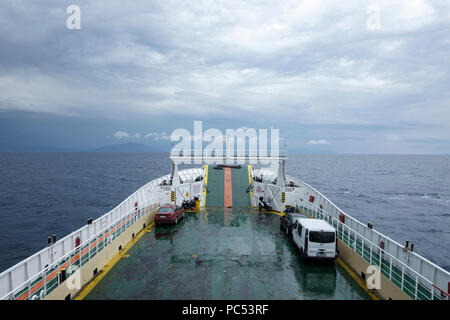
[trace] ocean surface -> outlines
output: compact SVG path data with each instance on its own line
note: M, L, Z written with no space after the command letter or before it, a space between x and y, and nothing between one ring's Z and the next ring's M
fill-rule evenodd
M47 237L56 234L58 240L87 223L88 218L96 218L107 212L148 181L169 173L170 165L167 154L137 153L0 153L0 271L3 271L45 247L47 243ZM371 221L376 229L400 243L409 240L415 242L415 251L447 270L450 270L450 156L382 155L289 155L287 163L287 173L300 179L316 188L345 212L364 223Z

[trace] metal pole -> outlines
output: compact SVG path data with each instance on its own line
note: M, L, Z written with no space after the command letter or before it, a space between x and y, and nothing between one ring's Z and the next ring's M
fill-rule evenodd
M401 286L402 292L403 290L404 284L403 286L404 278L404 265L402 265L402 273L401 282Z
M416 279L415 290L415 300L417 300L417 296L418 286L418 275L416 275Z
M392 256L390 256L390 265L389 276L389 280L392 280Z

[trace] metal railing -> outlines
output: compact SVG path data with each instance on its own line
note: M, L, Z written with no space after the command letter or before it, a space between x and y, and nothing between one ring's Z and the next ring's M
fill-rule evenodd
M297 200L296 206L313 217L321 219L326 221L338 230L338 238L348 245L350 248L364 259L371 265L378 267L381 273L408 295L415 300L448 300L448 294L443 294L442 289L438 288L435 284L395 257L370 240L354 230L347 225L336 218L323 209L313 203Z
M204 176L204 169L202 168L192 168L188 169L185 169L178 172L179 176L183 181L183 183L195 182L195 179L199 176ZM170 179L170 174L167 174L167 175L160 177L156 179L151 182L154 186L160 186L164 180L168 183ZM169 187L169 184L164 185Z
M40 272L31 277L23 283L4 295L0 300L11 299L29 300L30 299L42 299L66 280L60 279L60 271L64 268L69 270L70 274L67 274L66 279L94 257L98 253L121 234L142 216L150 212L157 204L150 201L144 205L144 208L136 211L132 209L126 214L120 217L75 248L49 265ZM138 218L133 221L131 219L137 216ZM86 248L87 250L83 255Z
M0 285L1 299L10 298L11 293L15 293L14 298L29 298L36 292L40 293L43 284L47 294L49 289L54 289L55 282L55 276L53 272L50 272L50 278L44 271L48 272L52 268L75 252L78 247L75 244L75 238L83 238L83 240L79 245L79 247L85 248L86 244L91 242L101 231L127 216L129 211L135 211L135 203L138 202L140 207L158 204L159 200L154 189L156 180L152 180L132 194L111 210L98 218L90 224L86 225L36 253L4 271L0 275ZM22 288L30 283L31 287L26 290ZM92 256L91 248L89 248L89 255Z
M140 217L154 206L159 205L160 201L158 192L161 182L170 175L168 175L152 180L129 196L110 211L102 215L90 224L84 226L4 271L0 275L0 299L42 299L62 283L59 278L60 271L63 267L70 272L66 278L75 272L75 267L84 265L108 244L131 225L133 215ZM193 168L179 171L179 175L186 182L191 182L204 173L203 168ZM74 245L76 237L82 237L83 241L78 246ZM135 206L136 201L139 205L139 211Z
M193 164L211 164L215 163L220 164L230 164L234 163L241 164L247 163L254 164L260 163L264 164L268 164L273 161L283 160L287 160L287 152L286 148L280 148L272 150L244 149L233 149L231 150L223 150L216 152L207 153L206 149L188 150L172 150L170 156L171 160L178 163Z

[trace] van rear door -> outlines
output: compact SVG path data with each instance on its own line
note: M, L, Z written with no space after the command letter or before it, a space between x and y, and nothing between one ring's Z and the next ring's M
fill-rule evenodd
M336 244L335 246L336 239L336 235L334 231L313 231L309 231L309 236L308 255L312 257L317 257L330 258L335 257L336 251Z

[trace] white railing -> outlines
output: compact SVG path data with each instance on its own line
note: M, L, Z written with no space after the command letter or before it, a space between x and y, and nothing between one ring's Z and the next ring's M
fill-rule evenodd
M368 227L345 213L319 192L315 189L297 178L288 177L286 181L294 181L297 186L295 189L296 196L295 205L302 207L314 208L314 212L325 212L333 221L337 221L344 229L348 229L363 240L362 243L366 243L370 244L369 256L373 255L372 246L374 246L383 253L384 256L389 256L393 260L389 260L391 271L387 277L413 298L417 298L417 294L420 287L419 283L432 293L431 299L441 296L442 297L448 299L448 294L442 288L446 288L450 280L450 273L421 256L416 253L409 250L404 250L403 246L386 236L373 229ZM397 271L396 267L392 270L392 261L398 262L401 279L400 284L396 283L395 276ZM411 279L421 280L409 284L415 286L414 292L403 284ZM339 219L340 214L345 217L345 223L342 223ZM381 242L385 245L383 250L379 247ZM312 195L315 199L308 199ZM435 295L437 291L441 295Z
M330 215L325 211L319 207L309 203L299 203L297 204L303 209L310 209L306 213L326 221L337 229L339 238L347 244L358 254L371 264L378 267L381 272L387 265L383 265L383 261L388 261L388 272L385 276L411 297L417 300L420 294L426 295L426 292L419 292L420 285L426 289L430 295L430 300L440 299L440 291L435 287L433 283L404 263L381 248L376 244L357 232L353 230L348 226ZM412 290L407 287L405 283L415 288ZM362 247L358 253L358 243ZM400 281L394 277L396 276L400 277ZM369 251L367 255L365 248ZM375 260L377 263L373 264ZM413 280L408 280L408 278Z
M1 273L0 278L0 299L11 298L11 294L23 291L23 287L28 285L28 296L25 294L30 299L33 292L33 286L37 286L33 282L40 278L43 272L50 270L56 266L62 261L87 244L90 246L90 241L101 234L105 230L112 227L118 221L122 220L128 216L130 211L135 212L135 203L137 202L140 209L146 206L157 205L159 201L154 191L155 183L155 179L142 187L123 201L117 206L109 212L103 215L91 223L73 232L67 236L45 248L33 255ZM53 288L47 288L47 274L43 279L43 284L46 291ZM83 239L77 247L76 243L76 238ZM91 254L91 248L89 248L89 257Z
M178 173L179 177L182 179L183 183L187 183L194 182L196 178L200 176L204 176L204 169L202 168L189 168L191 169L180 170ZM155 185L161 185L161 184L165 179L166 183L168 183L170 179L170 174L163 176L154 180L153 180Z
M86 255L81 255L81 250L88 248L87 255L88 262L91 256L97 254L101 236L103 241L102 248L110 241L103 237L120 221L131 218L136 212L136 202L138 206L138 211L141 217L143 210L159 205L160 201L158 191L163 180L168 179L169 174L151 181L139 189L107 213L99 217L90 224L84 226L1 273L0 278L0 299L14 299L22 297L29 299L35 298L41 299L60 284L59 277L59 271L62 265L69 261L65 268L71 270L76 262L81 264ZM194 168L179 171L179 175L185 183L193 182L199 176L203 176L204 172L203 168ZM125 230L126 221L121 225L119 234ZM72 258L77 255L78 251L81 256L72 263ZM91 248L91 243L95 238L97 242L95 247ZM77 238L82 239L78 245L76 245ZM49 271L52 279L47 280ZM118 231L114 230L114 240ZM35 293L45 292L37 296Z
M50 265L44 268L40 273L36 274L20 285L0 298L0 300L11 299L17 299L17 293L24 292L21 294L27 296L23 299L33 299L33 294L36 292L43 292L43 294L35 295L36 299L42 299L49 293L63 282L60 278L60 271L63 267L68 270L70 274L67 274L66 278L77 271L79 267L83 264L82 261L85 256L87 256L86 262L90 261L92 257L108 245L112 241L118 237L125 230L124 226L127 221L136 215L136 211L130 210L130 212L124 216L121 216L110 225L106 227L99 232L88 239L85 242L58 259ZM39 284L34 283L41 278L44 285L35 290L33 288ZM139 211L141 215L148 213L150 206L147 206ZM54 271L51 273L56 273L48 282L47 280L49 271ZM48 288L47 283L56 279L57 281ZM96 244L95 247L91 246L91 242L95 240ZM87 252L82 256L82 251L87 247ZM103 242L102 248L99 249L99 242ZM78 256L78 259L70 259ZM66 266L67 259L69 263ZM117 226L121 223L120 228ZM106 236L108 233L108 239Z

